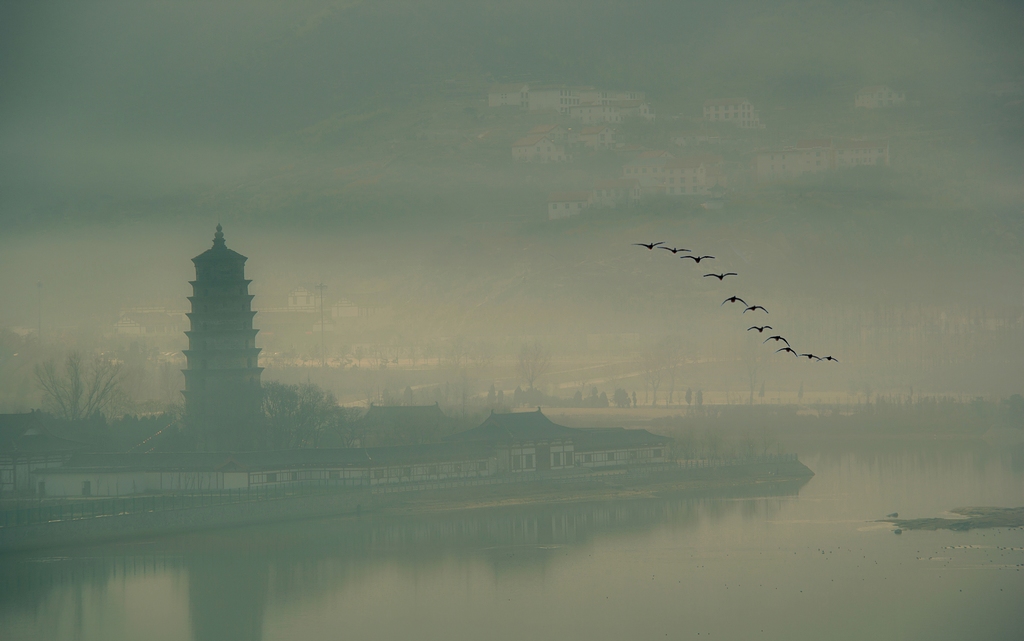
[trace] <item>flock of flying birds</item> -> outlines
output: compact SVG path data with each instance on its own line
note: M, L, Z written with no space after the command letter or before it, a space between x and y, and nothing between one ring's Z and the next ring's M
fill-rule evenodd
M674 255L683 254L679 258L692 260L698 265L705 260L714 260L715 256L707 255L695 255L688 249L667 246L665 241L648 243L633 243L633 245L643 247L650 251L657 249L669 251ZM839 363L838 359L831 356L818 356L811 353L800 353L793 349L788 340L780 335L772 335L765 339L762 344L773 340L775 344L784 343L785 347L781 347L775 351L794 355L797 358L805 358L809 360L834 362ZM723 301L721 305L740 303L744 306L743 314L750 312L756 313L760 310L767 315L769 310L760 305L751 305L741 298L733 295ZM739 276L734 272L725 272L721 273L708 273L703 275L704 278L710 277L717 278L720 282L730 276ZM756 331L760 334L768 330L775 330L771 325L754 325L748 328L747 331Z

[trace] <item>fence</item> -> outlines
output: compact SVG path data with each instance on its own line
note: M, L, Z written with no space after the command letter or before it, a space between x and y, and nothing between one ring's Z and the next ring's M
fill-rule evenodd
M0 510L0 528L55 522L107 517L144 512L180 510L257 501L273 500L322 494L339 490L322 482L300 483L283 486L255 486L233 490L185 494L169 494L90 499L85 501L61 502L50 504L40 502L38 506Z
M180 510L257 501L274 500L347 491L345 488L327 480L294 482L279 486L259 485L233 490L184 494L169 494L90 499L83 501L48 503L40 502L37 506L0 510L0 528L66 521L107 517L144 512ZM396 493L547 481L553 482L591 481L614 476L641 476L684 469L697 469L773 463L795 462L798 458L794 453L745 459L712 460L706 459L602 470L533 473L372 486L371 492L378 495Z
M681 460L677 462L679 466L685 469L691 469L759 464L772 464L792 462L799 460L794 452L789 454L771 455L747 458L723 459L701 459Z

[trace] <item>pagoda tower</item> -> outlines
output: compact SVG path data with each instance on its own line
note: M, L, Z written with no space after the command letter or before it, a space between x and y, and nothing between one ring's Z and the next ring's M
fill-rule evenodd
M259 349L255 345L257 330L252 327L256 312L251 310L252 295L248 293L249 281L243 276L246 257L226 247L222 227L218 224L211 248L192 259L196 272L196 280L190 281L194 294L187 299L191 302L190 330L186 332L189 342L188 349L183 352L187 360L184 393L187 419L195 429L199 448L203 450L251 449L260 407L261 368L258 364Z

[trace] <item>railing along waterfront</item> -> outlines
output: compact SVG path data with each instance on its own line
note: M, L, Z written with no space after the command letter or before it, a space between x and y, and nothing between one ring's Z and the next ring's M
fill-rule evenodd
M143 495L68 501L39 501L37 505L0 510L0 528L116 516L149 512L158 512L220 506L251 502L303 497L338 491L337 487L321 482L298 482L283 486L252 486L245 488L207 492Z
M299 481L277 486L255 485L245 488L192 493L160 494L99 498L69 501L39 501L37 505L0 510L0 528L97 518L152 512L201 508L260 501L287 499L368 488L372 494L380 494L501 485L536 482L556 482L591 481L623 476L644 476L675 471L759 464L773 464L798 461L796 453L739 459L694 459L644 465L549 472L530 472L492 476L354 486L343 486L327 481Z

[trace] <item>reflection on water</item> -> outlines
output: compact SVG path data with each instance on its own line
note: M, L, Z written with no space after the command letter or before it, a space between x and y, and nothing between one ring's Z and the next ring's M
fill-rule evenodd
M665 496L655 499L492 508L426 515L333 519L237 529L4 559L0 568L0 632L5 639L314 639L350 635L371 638L591 638L696 637L698 632L766 638L863 638L915 638L927 631L937 639L958 629L933 625L942 603L956 609L983 603L988 616L983 631L1004 634L1018 624L1000 604L1024 592L1019 563L1024 563L1024 552L1003 549L1024 543L1022 531L892 534L865 522L897 509L908 517L968 504L1024 505L1024 477L1010 454L984 448L914 447L900 451L844 447L805 452L803 458L817 474L808 484L779 484L702 496ZM948 581L960 582L972 590L963 602L945 603ZM997 581L964 580L969 567L999 573ZM889 621L864 622L864 612L872 610ZM848 619L841 635L830 625ZM515 613L531 611L528 622Z

